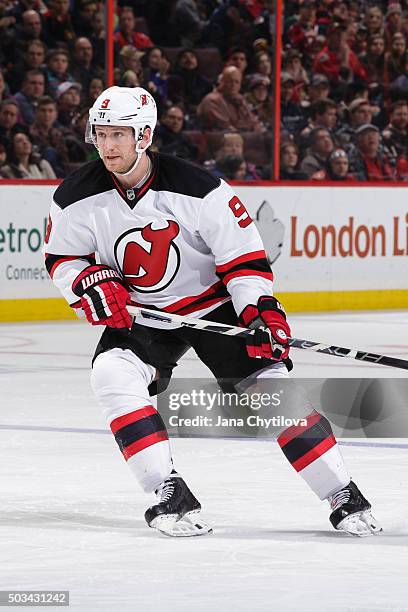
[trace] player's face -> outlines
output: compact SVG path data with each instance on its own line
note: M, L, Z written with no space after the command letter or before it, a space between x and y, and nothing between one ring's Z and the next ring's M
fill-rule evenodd
M126 173L136 160L136 154L135 149L136 143L133 129L129 127L101 126L95 126L96 139L96 143L101 157L108 171L122 173Z

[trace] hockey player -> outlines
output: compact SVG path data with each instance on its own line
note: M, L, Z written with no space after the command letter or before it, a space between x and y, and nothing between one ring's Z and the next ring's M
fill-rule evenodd
M142 88L110 87L99 96L90 111L86 139L96 146L101 160L89 162L66 178L53 195L45 247L48 273L71 306L92 324L105 326L93 360L91 384L126 462L146 493L156 492L157 501L144 513L148 525L170 535L199 535L209 533L212 529L196 515L202 507L174 467L167 432L161 417L149 398L164 389L178 360L190 346L213 373L222 389L229 391L242 381L287 378L290 366L288 340L290 330L283 307L272 294L272 275L260 237L244 205L225 182L178 158L148 151L156 124L156 105L151 95ZM331 506L330 520L334 527L356 535L369 535L381 529L370 514L370 505L349 477L328 420L305 404L303 416L308 425L288 428L277 437L284 454L320 499L327 499ZM143 305L174 313L258 328L247 344L240 338L209 334L186 328L171 331L134 324L126 308L128 304Z

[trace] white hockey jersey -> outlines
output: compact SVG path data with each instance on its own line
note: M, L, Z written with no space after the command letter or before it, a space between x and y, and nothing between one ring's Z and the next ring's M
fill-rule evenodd
M256 304L259 295L272 295L272 274L261 239L245 207L228 184L196 166L176 157L148 152L153 163L151 173L141 189L123 189L114 175L106 170L101 160L88 163L65 179L55 192L51 209L44 249L47 268L52 280L72 307L79 307L78 298L72 291L72 283L81 271L96 260L115 269L125 280L134 304L154 307L176 314L201 316L231 298L238 315L249 303Z

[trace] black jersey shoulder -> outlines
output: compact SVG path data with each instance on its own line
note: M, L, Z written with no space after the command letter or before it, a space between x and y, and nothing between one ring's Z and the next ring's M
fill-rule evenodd
M59 207L63 209L76 202L94 195L100 194L113 188L109 175L101 160L96 160L86 163L80 168L68 175L59 186L54 194L54 201Z
M152 188L157 191L167 191L198 198L203 198L216 188L221 184L219 177L215 177L206 170L192 163L178 157L166 154L157 153L154 155L156 163L156 177Z

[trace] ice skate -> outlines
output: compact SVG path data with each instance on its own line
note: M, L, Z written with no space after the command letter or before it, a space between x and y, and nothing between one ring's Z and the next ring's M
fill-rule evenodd
M371 505L363 496L354 482L350 481L348 485L328 498L332 511L330 517L330 521L335 529L344 531L349 534L360 537L364 537L372 535L376 535L382 532L382 528L371 514Z
M181 476L174 472L164 481L155 492L158 500L158 503L148 508L145 514L145 519L149 526L156 529L165 535L177 537L183 537L205 535L212 532L211 528L197 516L201 509L201 505L189 489Z

